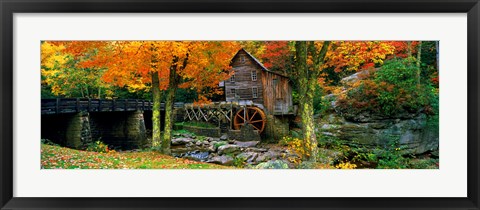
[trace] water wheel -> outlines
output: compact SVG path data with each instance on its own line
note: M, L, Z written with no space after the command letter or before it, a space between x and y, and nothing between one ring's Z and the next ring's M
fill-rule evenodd
M262 109L261 109L257 107L245 107L244 109L240 109L235 115L234 120L234 129L239 130L243 125L248 124L252 125L255 130L258 130L259 133L263 132L266 122L266 116Z

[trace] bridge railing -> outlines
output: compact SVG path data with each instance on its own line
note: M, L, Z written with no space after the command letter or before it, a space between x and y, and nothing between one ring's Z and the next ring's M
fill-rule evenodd
M94 99L74 98L76 99L68 98L56 99L42 99L41 104L41 110L42 114L74 113L83 111L90 112L102 112L123 111L152 110L153 103L151 101L135 99Z

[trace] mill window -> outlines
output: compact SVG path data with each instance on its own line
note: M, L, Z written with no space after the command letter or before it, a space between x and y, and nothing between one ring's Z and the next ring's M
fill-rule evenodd
M235 75L232 75L230 79L230 82L233 82L231 83L235 82Z
M257 71L252 71L251 74L252 81L257 81Z
M258 88L257 87L253 87L252 90L252 97L254 98L258 98Z

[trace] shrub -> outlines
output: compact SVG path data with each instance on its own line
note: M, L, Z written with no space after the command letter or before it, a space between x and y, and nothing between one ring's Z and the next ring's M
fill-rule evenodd
M96 141L87 145L86 151L90 151L102 153L106 153L111 152L114 150L110 150L107 144L106 144L101 141Z
M304 144L302 139L293 137L286 136L282 138L279 143L280 145L287 146L288 150L292 151L295 154L299 157L303 157L307 156L307 158L309 154L305 149ZM301 162L301 158L291 157L289 159L290 162L296 163L296 164Z
M343 162L335 166L338 169L354 169L358 166L355 164L353 164L349 162Z
M233 165L236 167L245 167L246 163L247 165L247 161L246 157L242 157L236 156L233 161Z

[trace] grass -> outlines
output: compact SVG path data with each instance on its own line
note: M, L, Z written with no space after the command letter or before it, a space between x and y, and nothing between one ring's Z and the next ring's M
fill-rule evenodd
M53 145L41 144L41 168L44 169L222 169L233 168L214 164L204 163L181 158L177 158L151 151L141 152L110 152L106 153L90 152L71 149Z

